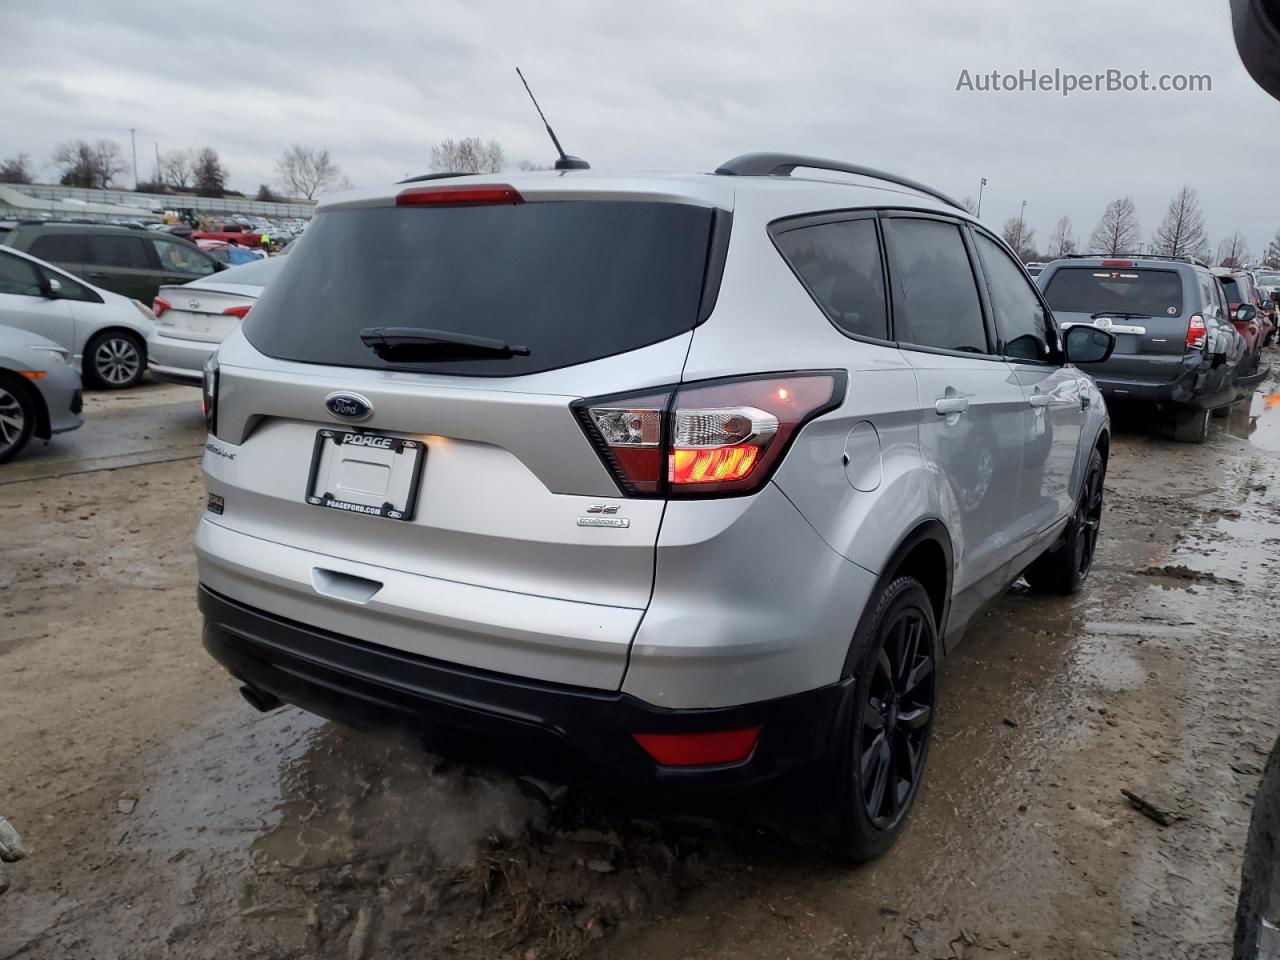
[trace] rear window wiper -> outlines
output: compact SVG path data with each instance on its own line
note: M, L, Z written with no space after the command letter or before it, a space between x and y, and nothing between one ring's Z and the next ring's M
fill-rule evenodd
M509 344L501 340L448 331L409 327L372 327L362 329L360 333L361 342L383 360L389 362L412 362L477 358L507 358L530 355L529 347Z
M1119 311L1101 311L1091 315L1090 319L1098 319L1104 317L1114 317L1130 319L1151 319L1151 315L1142 313Z

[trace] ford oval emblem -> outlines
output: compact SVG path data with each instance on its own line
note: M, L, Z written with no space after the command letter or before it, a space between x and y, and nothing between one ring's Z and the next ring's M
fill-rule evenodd
M352 393L339 392L328 395L325 400L325 407L335 417L350 421L362 421L368 418L373 412L372 404L365 398Z

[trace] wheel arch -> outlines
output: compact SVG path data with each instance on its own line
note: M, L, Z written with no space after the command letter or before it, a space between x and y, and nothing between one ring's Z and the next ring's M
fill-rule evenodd
M30 399L34 407L36 415L36 421L33 426L32 435L43 440L48 440L52 436L50 418L48 408L43 394L24 378L4 367L0 367L0 381L6 384L9 388L21 392Z
M934 612L939 646L938 655L942 655L942 641L950 608L954 565L954 553L951 538L944 524L935 517L920 522L900 540L884 565L872 593L872 598L878 596L882 590L899 577L910 576L919 581L929 595ZM873 611L873 602L869 601L861 616L847 654L842 676L851 676L859 654L857 640L865 631L866 621Z

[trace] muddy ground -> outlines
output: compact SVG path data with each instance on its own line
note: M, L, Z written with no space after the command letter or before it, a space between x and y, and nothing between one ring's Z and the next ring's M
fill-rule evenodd
M0 811L24 832L31 857L11 867L12 889L0 899L0 959L214 957L633 958L736 957L1224 958L1250 804L1265 753L1280 731L1280 606L1280 403L1280 393L1240 405L1203 446L1173 445L1132 414L1118 424L1100 554L1086 591L1070 599L1045 599L1016 588L976 625L942 671L939 726L926 783L902 842L881 861L855 870L833 864L733 803L728 822L580 793L552 811L523 796L508 775L441 762L412 743L381 740L336 727L290 708L262 716L249 709L199 645L190 536L200 508L196 392L150 385L122 396L89 396L90 425L0 471ZM1183 818L1163 828L1130 808L1119 791L1127 787Z

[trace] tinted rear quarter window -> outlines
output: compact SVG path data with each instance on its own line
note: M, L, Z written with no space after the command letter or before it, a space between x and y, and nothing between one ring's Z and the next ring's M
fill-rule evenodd
M944 221L893 218L886 221L886 235L895 301L894 317L896 338L905 343L966 352L989 353L989 348L974 273L959 227Z
M139 269L149 269L151 265L142 237L136 237L102 234L91 234L86 238L87 252L85 262L92 265Z
M1053 311L1089 314L1111 312L1122 312L1151 317L1180 316L1183 311L1183 295L1182 278L1179 271L1133 268L1070 267L1060 269L1053 274L1045 290L1046 299Z
M696 326L703 291L713 219L712 210L674 202L564 201L456 208L394 207L343 209L319 213L307 231L307 238L264 292L243 328L256 348L273 357L310 363L468 375L507 376L539 372L610 356L673 337ZM387 363L360 343L361 329L378 326L423 328L490 338L530 348L529 356Z
M53 233L35 237L28 251L34 256L47 261L56 262L78 263L84 261L85 257L83 238L82 234L62 233Z
M840 329L850 334L880 339L889 339L883 269L875 221L872 217L800 227L775 234L775 240L779 250L831 321Z

